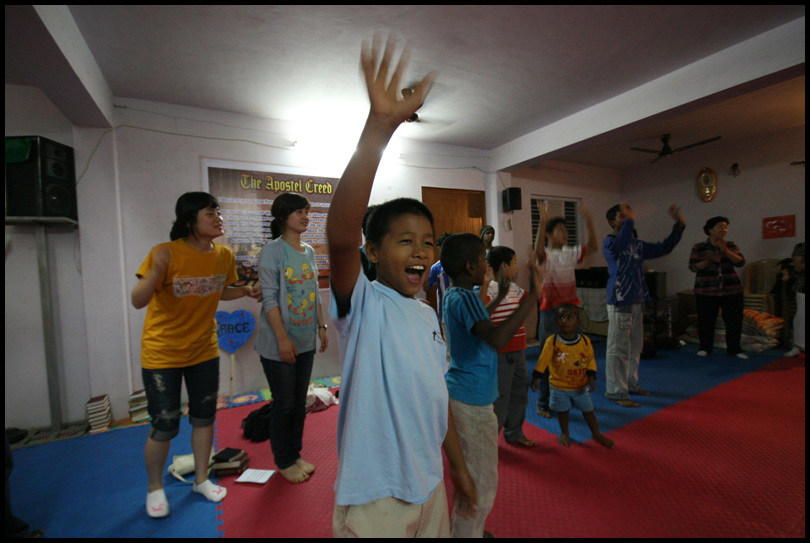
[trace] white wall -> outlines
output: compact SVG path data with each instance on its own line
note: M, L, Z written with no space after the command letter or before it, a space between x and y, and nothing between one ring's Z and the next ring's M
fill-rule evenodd
M765 258L787 258L796 242L805 241L805 166L789 166L790 162L805 159L805 126L729 146L721 142L668 157L666 160L623 173L622 195L637 212L637 229L642 240L658 241L668 235L672 222L665 212L669 203L679 204L688 225L681 242L670 255L648 263L655 269L667 272L667 292L669 296L694 286L694 274L686 268L692 246L706 238L702 228L708 218L720 215L730 218L728 239L739 245L748 263ZM796 215L796 237L762 240L762 218L783 215ZM710 167L718 174L720 188L712 201L703 203L696 195L695 182L698 172L704 167ZM738 178L728 175L729 167L737 162L742 173Z
M80 230L73 232L69 250L51 251L60 287L54 294L59 308L70 317L56 321L60 330L83 349L61 347L60 360L65 375L62 397L67 409L66 421L84 418L84 405L91 395L110 393L115 418L127 417L127 399L131 391L141 387L139 352L145 310L135 310L129 303L129 294L136 281L134 274L153 245L167 240L177 197L188 190L203 190L202 159L215 159L299 168L304 172L339 177L350 154L323 162L324 154L304 154L289 149L290 142L300 139L303 128L276 121L144 101L116 99L115 130L72 127L36 89L6 89L6 132L70 135L56 139L75 146ZM50 425L37 285L29 280L36 268L33 234L6 226L6 238L13 241L15 249L6 261L6 426L30 427ZM486 153L477 150L422 144L397 138L380 168L371 198L371 204L402 196L421 198L421 186L485 189ZM234 393L254 391L267 386L252 339L236 353ZM339 375L336 337L332 336L330 350L316 356L313 378ZM259 305L250 299L222 302L221 310L247 309L259 318ZM222 357L220 392L228 394L231 363L226 352ZM323 290L320 298L327 308L330 294ZM28 124L26 120L43 118L45 123ZM70 286L61 288L65 276L72 279ZM356 138L360 132L343 136Z
M34 226L13 226L5 225L5 243L12 246L5 259L5 350L5 425L25 428L50 425L49 395L46 373L43 329L36 243ZM82 288L79 232L75 228L47 227L47 251L50 269L57 356L61 362L59 374L62 417L65 421L81 419L84 415L84 403L90 398L83 299L80 294ZM7 84L5 90L5 136L39 135L73 147L73 127L39 89Z

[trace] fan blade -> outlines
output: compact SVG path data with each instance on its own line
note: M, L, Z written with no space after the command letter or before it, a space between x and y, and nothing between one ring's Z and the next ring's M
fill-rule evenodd
M691 144L677 148L672 152L678 152L686 150L702 145L716 141L721 139L721 135L716 137L712 138Z
M659 154L660 152L661 151L655 150L646 149L634 147L629 150L631 150L645 152L650 153Z

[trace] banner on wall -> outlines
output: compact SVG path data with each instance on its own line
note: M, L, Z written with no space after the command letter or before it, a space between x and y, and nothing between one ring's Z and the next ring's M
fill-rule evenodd
M277 170L269 171L246 169L240 164L229 165L219 161L214 165L204 163L203 169L208 181L208 191L218 199L224 223L225 239L217 241L229 247L235 254L238 278L236 286L251 285L258 283L258 255L265 243L271 239L272 203L277 195L287 192L301 194L310 202L309 225L301 240L314 248L319 272L319 288L328 288L329 262L326 234L326 220L332 196L340 179L315 176Z

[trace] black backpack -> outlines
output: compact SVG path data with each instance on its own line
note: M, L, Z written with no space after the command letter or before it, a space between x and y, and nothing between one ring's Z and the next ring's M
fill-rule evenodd
M271 402L270 402L253 411L243 420L241 426L243 429L243 436L253 442L262 442L269 439L269 413Z

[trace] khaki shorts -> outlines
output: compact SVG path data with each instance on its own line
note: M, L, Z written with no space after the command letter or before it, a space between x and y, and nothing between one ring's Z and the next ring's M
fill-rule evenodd
M391 537L400 538L423 537L432 538L450 536L450 527L447 497L443 480L434 490L427 502L416 505L390 496L366 504L345 506L335 505L333 515L333 537L338 538L361 537Z

